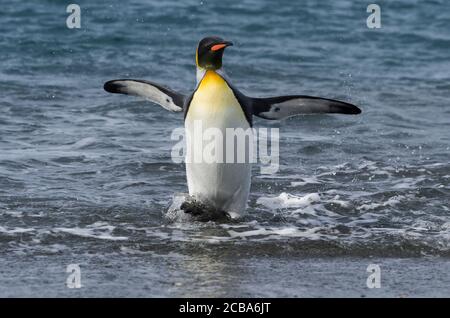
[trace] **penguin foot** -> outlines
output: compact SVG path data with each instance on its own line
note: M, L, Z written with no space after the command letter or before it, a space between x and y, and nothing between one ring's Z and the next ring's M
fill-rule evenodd
M190 198L185 201L181 204L180 209L185 213L191 215L194 220L202 222L214 221L219 222L227 222L231 220L230 215L225 211L216 208L210 204L203 202Z

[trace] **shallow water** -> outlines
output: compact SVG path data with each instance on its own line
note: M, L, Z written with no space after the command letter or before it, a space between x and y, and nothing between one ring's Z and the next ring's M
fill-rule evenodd
M119 1L78 1L82 11L82 29L72 30L65 28L65 6L56 1L33 3L10 1L1 5L1 36L0 99L0 296L8 296L450 296L450 107L450 32L449 4L444 1L406 1L378 2L382 9L382 29L373 30L366 28L366 3L359 1L308 1L300 3L262 1L157 3L135 0L125 6ZM175 197L187 191L184 166L171 161L171 130L182 125L182 117L136 98L107 94L102 87L106 80L125 77L151 79L187 93L195 84L194 51L200 37L216 33L236 44L225 53L224 64L234 84L251 97L299 93L346 100L361 106L362 116L304 116L273 123L256 118L255 126L280 128L280 170L274 175L261 175L259 166L255 166L247 216L236 222L225 223L184 221L170 222L165 216ZM72 263L81 265L83 288L74 291L65 287L66 266ZM365 286L368 264L380 264L382 272L382 289L370 290Z

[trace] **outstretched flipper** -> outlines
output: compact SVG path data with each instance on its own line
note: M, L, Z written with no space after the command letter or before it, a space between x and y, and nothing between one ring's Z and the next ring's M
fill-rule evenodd
M178 112L182 111L184 102L186 97L184 95L171 90L160 85L149 81L144 80L122 79L117 80L112 80L105 83L104 88L107 92L125 94L142 97L161 106L169 111Z
M293 95L291 96L284 96L265 98L251 98L253 114L259 117L270 120L275 120L282 119L302 114L332 113L351 114L358 114L362 111L356 106L348 103L330 99L301 95Z

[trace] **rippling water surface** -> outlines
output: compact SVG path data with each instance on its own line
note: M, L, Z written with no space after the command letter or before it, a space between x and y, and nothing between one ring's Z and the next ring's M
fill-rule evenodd
M367 29L365 1L278 1L186 1L182 3L137 0L126 3L118 1L78 1L82 14L81 30L66 29L65 5L57 1L24 2L11 0L1 4L0 129L0 296L437 296L450 296L450 54L450 5L445 1L381 1L382 29ZM235 85L250 96L264 96L299 93L347 100L362 107L362 116L305 116L274 123L258 119L254 126L280 128L280 170L274 175L262 175L258 166L254 168L252 189L246 217L232 223L170 221L165 214L187 189L183 165L171 162L171 130L182 125L182 116L136 98L106 94L101 87L106 80L126 77L151 79L187 93L195 84L194 51L199 38L213 33L236 43L225 53L224 64ZM73 290L65 288L66 266L72 263L81 265L83 289ZM380 264L383 275L381 290L366 289L367 265Z

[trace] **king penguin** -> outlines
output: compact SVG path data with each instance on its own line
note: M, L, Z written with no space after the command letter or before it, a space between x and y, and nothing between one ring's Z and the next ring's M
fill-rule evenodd
M203 150L206 142L204 136L207 131L215 131L226 137L228 129L242 129L252 140L252 117L256 116L269 120L278 120L302 114L333 113L348 114L358 114L362 112L356 105L332 99L302 95L289 95L273 97L257 98L246 96L233 86L223 70L222 61L224 50L234 44L216 36L203 38L199 43L196 50L197 84L195 90L185 95L151 81L131 79L119 79L106 82L103 87L107 92L132 95L142 97L170 111L184 113L184 123L186 134L186 172L189 195L200 202L226 213L233 218L241 215L245 210L250 190L252 161L246 156L244 162L229 160L217 161L194 160L194 158L203 158ZM227 146L214 151L223 151L221 158L227 158ZM243 150L249 153L250 142L246 142Z

